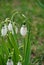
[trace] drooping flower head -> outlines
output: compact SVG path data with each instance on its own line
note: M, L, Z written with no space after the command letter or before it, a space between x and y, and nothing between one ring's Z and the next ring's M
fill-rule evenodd
M20 30L20 34L25 37L27 33L27 28L25 24L26 23L24 23L21 28Z
M13 65L13 62L10 56L7 62L7 65Z
M18 62L17 65L22 65L21 62Z
M1 35L4 36L7 34L7 25L5 23L2 27L1 31Z
M12 32L12 34L14 34L13 27L11 21L10 21L8 25L8 31Z

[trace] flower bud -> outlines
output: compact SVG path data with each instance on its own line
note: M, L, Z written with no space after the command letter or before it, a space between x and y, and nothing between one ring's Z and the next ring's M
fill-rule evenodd
M13 28L12 25L11 21L8 25L8 29L11 33L12 32L13 35L14 33Z
M4 36L7 34L7 27L8 26L4 25L1 30L1 35Z
M22 65L21 62L18 62L17 65Z
M13 28L11 23L9 23L8 26L8 30L11 31L13 30Z
M13 62L10 57L7 62L7 65L13 65Z
M15 27L15 29L16 35L18 33L18 29L16 25Z
M25 37L27 33L27 27L24 25L23 24L20 30L20 34Z

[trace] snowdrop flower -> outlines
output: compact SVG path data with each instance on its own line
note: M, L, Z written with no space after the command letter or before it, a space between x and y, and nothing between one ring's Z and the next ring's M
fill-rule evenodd
M17 65L22 65L21 62L18 62Z
M25 37L27 33L27 27L24 25L23 24L20 30L20 34Z
M18 32L18 28L15 22L13 22L13 24L15 31L16 35Z
M8 25L8 29L11 33L12 31L12 34L14 34L13 29L11 21Z
M18 29L16 25L15 27L15 29L16 35L18 33Z
M13 65L13 62L10 57L7 62L7 65Z
M8 24L8 30L10 31L14 30L13 29L11 22Z
M1 35L4 36L7 34L7 27L8 26L4 25L1 30Z
M14 31L12 29L12 33L14 36Z

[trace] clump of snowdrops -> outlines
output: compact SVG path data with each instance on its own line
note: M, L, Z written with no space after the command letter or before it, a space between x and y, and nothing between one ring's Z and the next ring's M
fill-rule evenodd
M2 22L2 26L1 26L1 38L2 38L2 52L3 52L2 56L5 56L3 58L4 58L3 61L4 61L4 64L3 65L30 65L32 63L30 62L30 55L31 55L31 43L30 43L30 28L29 28L29 25L27 25L27 23L25 22L26 21L27 17L24 14L21 14L21 15L18 12L16 12L12 15L11 19L7 18L4 20L4 22ZM14 21L13 20L16 15L19 14L20 16L19 18L23 17L25 19L23 20L21 25L18 24ZM21 38L22 36L23 42L18 42L21 41L21 39L20 40L18 40L19 39L19 36ZM20 44L20 46L19 45ZM19 27L20 26L20 27ZM23 43L23 44L22 44ZM22 44L22 45L21 44Z

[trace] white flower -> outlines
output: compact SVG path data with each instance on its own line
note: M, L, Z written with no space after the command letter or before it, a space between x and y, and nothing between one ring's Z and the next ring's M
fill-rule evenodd
M13 65L13 61L10 59L8 59L7 64L8 65Z
M14 33L13 28L12 25L11 21L8 25L8 29L11 33L12 32L13 35Z
M18 33L18 29L15 25L15 29L16 35Z
M8 24L8 30L10 31L14 30L13 29L11 22Z
M23 25L20 30L20 34L23 36L25 36L27 33L27 27L24 25Z
M21 62L18 62L17 65L22 65Z
M7 34L7 27L8 26L4 25L1 30L1 35L4 36Z
M14 36L14 30L13 30L11 32Z

